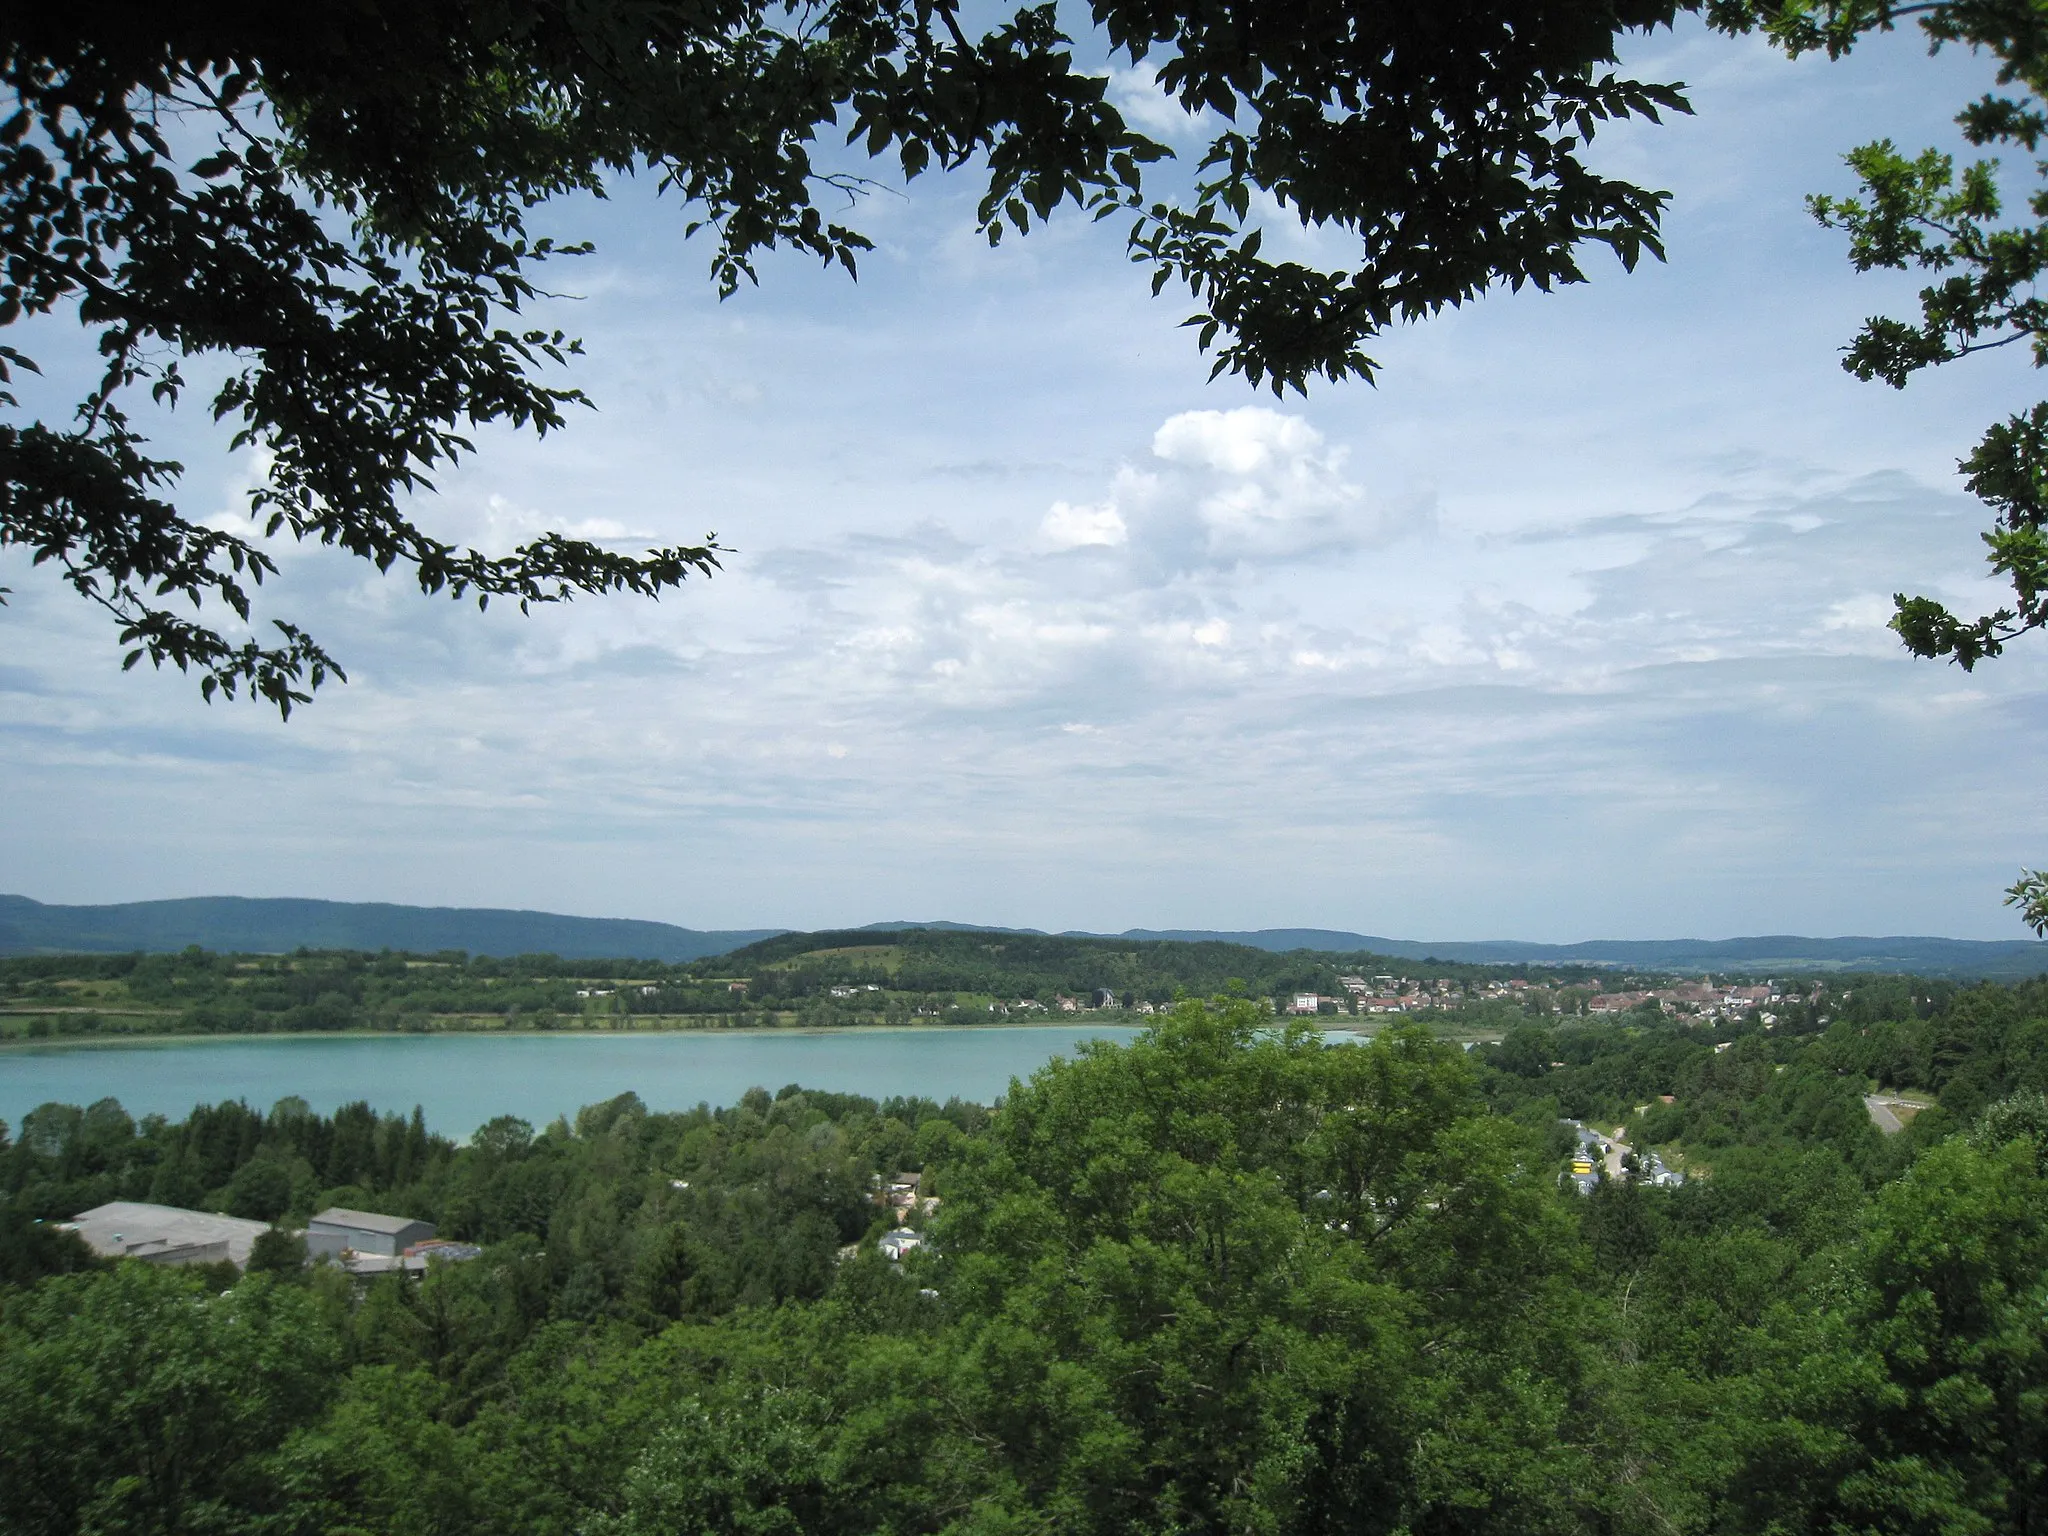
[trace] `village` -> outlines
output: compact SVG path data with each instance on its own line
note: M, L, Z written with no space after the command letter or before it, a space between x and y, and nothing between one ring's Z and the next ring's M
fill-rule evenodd
M1717 984L1710 978L1662 987L1606 991L1598 977L1566 983L1543 979L1514 978L1466 982L1448 978L1338 975L1336 993L1297 991L1273 999L1275 1012L1293 1017L1394 1015L1448 1010L1478 1003L1506 1002L1558 1014L1616 1015L1652 1004L1665 1014L1682 1014L1704 1020L1747 1017L1785 997L1775 982ZM1100 987L1083 996L1057 993L1049 1003L1028 998L991 1006L990 1011L1079 1013L1113 1010L1149 1016L1166 1007ZM833 996L854 995L856 988L833 988ZM1775 1021L1765 1012L1761 1022Z
M1417 981L1390 976L1339 975L1340 996L1294 993L1284 1011L1298 1016L1330 1012L1370 1015L1440 1010L1477 1002L1496 1001L1535 1004L1555 1013L1619 1014L1654 1002L1664 1013L1685 1013L1708 1019L1745 1015L1783 996L1773 983L1716 986L1711 979L1654 989L1606 991L1598 977L1564 986L1519 977L1465 984L1444 978Z

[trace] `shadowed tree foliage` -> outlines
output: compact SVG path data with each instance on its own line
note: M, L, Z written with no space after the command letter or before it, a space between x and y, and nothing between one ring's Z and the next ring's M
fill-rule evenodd
M1582 153L1602 122L1685 108L1675 87L1629 79L1612 68L1621 37L1671 22L1677 0L1489 0L1448 10L1392 4L1095 3L1083 48L1152 66L1162 87L1214 131L1197 164L1157 174L1169 151L1129 128L1048 4L970 24L950 0L571 4L561 0L339 0L188 7L85 0L9 10L0 45L0 326L73 313L96 340L102 368L67 417L22 388L37 362L22 345L0 347L7 419L0 427L0 543L24 547L117 621L128 659L196 671L206 696L245 689L287 713L340 666L290 621L241 640L216 615L253 622L253 589L276 569L262 542L188 517L175 499L183 466L152 455L131 402L179 403L194 363L215 379L203 407L260 457L248 509L263 533L334 545L434 592L528 605L611 591L655 595L717 567L717 540L631 555L550 533L502 557L448 545L414 521L413 504L492 422L552 432L585 396L549 373L578 350L573 337L527 320L545 263L585 250L528 233L538 204L638 176L678 204L678 236L703 228L720 291L753 279L760 252L791 247L853 271L868 241L825 211L860 189L861 153L906 176L967 168L985 181L976 220L991 243L1045 221L1062 205L1127 221L1131 258L1193 297L1189 322L1221 371L1282 388L1373 373L1366 345L1386 326L1468 300L1490 286L1579 282L1581 247L1598 244L1629 266L1658 246L1662 194L1596 173ZM1261 196L1292 217L1352 237L1356 261L1330 270L1262 255Z

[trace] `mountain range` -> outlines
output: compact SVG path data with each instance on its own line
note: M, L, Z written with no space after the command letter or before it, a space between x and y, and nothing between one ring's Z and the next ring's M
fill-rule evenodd
M430 907L288 898L201 897L92 906L45 904L20 895L0 895L0 955L79 952L168 952L194 945L217 951L280 953L298 949L404 950L419 953L453 950L496 955L551 953L567 958L636 958L678 963L722 954L792 929L696 930L653 921L572 916L523 910ZM1129 929L1117 935L1068 931L1064 937L1231 942L1273 951L1298 949L1499 965L1592 964L1660 971L1747 972L1849 970L2008 979L2048 972L2048 943L2024 940L1982 941L1923 936L1821 938L1781 935L1709 940L1595 940L1563 945L1516 941L1414 941L1318 928L1276 928L1245 931ZM866 931L935 930L1042 933L945 921L868 924Z

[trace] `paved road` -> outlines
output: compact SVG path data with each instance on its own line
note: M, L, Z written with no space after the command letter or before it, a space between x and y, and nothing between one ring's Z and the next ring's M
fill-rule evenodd
M1617 1137L1607 1138L1610 1148L1605 1160L1605 1169L1609 1178L1618 1183L1624 1178L1623 1159L1632 1149Z
M1888 1135L1898 1133L1904 1129L1904 1123L1893 1111L1893 1106L1904 1102L1867 1094L1863 1100L1873 1122L1881 1132Z

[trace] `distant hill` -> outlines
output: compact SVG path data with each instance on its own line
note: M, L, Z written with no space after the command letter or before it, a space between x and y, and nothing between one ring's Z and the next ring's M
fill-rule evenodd
M193 945L220 952L285 953L299 948L377 950L388 948L428 953L451 949L497 956L550 953L567 958L637 958L678 963L723 953L785 930L698 931L657 922L581 917L507 909L428 908L381 903L350 903L284 898L203 897L94 906L47 905L19 895L0 895L0 955L78 952L176 951Z
M2048 973L2048 943L2028 940L1984 941L1915 936L1813 938L1781 935L1712 940L1589 941L1564 946L1505 941L1420 943L1360 937L1358 943L1409 958L1434 957L1471 963L1596 964L1666 971L1741 971L1748 972L1845 970L1912 973L1929 976L2014 979Z
M1081 939L1121 939L1141 941L1218 942L1277 952L1302 949L1336 953L1370 952L1386 956L1420 958L1425 951L1446 959L1441 946L1430 946L1317 928L1295 928L1243 931L1129 929L1117 934L1067 929L1055 935L1040 929L968 924L941 920L919 922L899 920L869 924L856 931L889 933L919 930L934 932L972 932Z
M1397 958L1421 958L1426 954L1445 959L1457 958L1444 953L1446 946L1434 946L1320 928L1286 928L1248 931L1167 930L1131 929L1113 937L1143 940L1212 940L1277 951L1300 949L1343 953L1365 951ZM1491 958L1471 963L1493 963Z
M698 974L750 976L750 999L818 998L836 984L877 985L897 992L1053 1000L1056 994L1083 1000L1099 988L1160 1004L1184 993L1205 996L1240 987L1253 997L1335 989L1337 971L1355 967L1372 974L1399 963L1389 957L1261 948L1215 940L1171 941L1057 934L954 924L892 924L853 930L787 933L698 964Z
M1877 971L1963 978L2014 979L2048 973L2048 942L2026 940L1986 941L1920 936L1817 938L1779 935L1713 940L1596 940L1564 945L1517 941L1413 941L1312 927L1242 931L1130 929L1116 935L1069 931L1063 937L1227 943L1280 952L1302 949L1336 953L1368 953L1412 961L1430 959L1477 965L1591 965L1677 972ZM903 922L871 925L875 931L898 931L914 927L966 932L972 925ZM1030 933L1038 930L986 928L994 933Z
M173 951L195 944L214 950L281 954L298 948L433 951L458 950L493 956L548 952L567 958L639 958L676 963L715 956L792 932L787 929L701 931L649 921L579 917L505 909L436 908L281 898L205 897L99 906L47 905L22 896L0 895L0 955L75 952ZM2012 979L2048 973L2048 942L1980 941L1915 936L1822 938L1769 936L1713 940L1597 940L1565 945L1512 941L1414 941L1317 928L1285 928L1239 931L1133 929L1114 934L1008 928L943 921L892 921L847 932L880 934L919 929L940 933L984 933L1055 938L1226 944L1279 953L1296 950L1478 965L1605 966L1676 972L1884 971L1964 978Z

